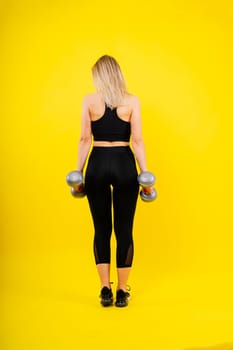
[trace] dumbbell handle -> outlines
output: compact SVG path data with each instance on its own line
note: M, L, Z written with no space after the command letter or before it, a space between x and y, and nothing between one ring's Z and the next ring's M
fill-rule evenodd
M79 185L74 185L70 187L74 188L74 190L79 191L80 191L84 188L84 184L83 183Z
M145 194L151 194L153 191L153 187L143 187L142 189Z

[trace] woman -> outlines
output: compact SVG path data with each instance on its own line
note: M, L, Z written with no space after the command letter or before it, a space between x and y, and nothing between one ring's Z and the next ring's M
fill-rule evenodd
M115 305L121 307L127 305L130 296L127 290L127 282L132 265L134 249L132 232L139 187L137 179L138 174L134 154L141 172L146 171L146 164L144 144L142 136L142 131L139 99L134 95L128 93L123 75L118 62L112 56L104 55L98 59L92 68L92 76L97 92L84 97L82 105L82 120L78 154L78 171L82 172L92 143L92 135L94 140L86 170L85 179L85 188L92 217L95 231L94 242L94 256L101 284L100 300L103 306L113 305L113 295L110 284L110 241L112 230L112 203L113 205L113 215L114 229L117 245L116 255L118 280ZM130 135L133 151L129 147Z

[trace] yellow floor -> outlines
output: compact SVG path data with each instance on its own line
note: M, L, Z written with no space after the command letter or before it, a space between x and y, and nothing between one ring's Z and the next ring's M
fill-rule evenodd
M138 348L162 350L202 349L227 350L233 349L233 293L230 281L231 276L226 274L210 276L157 276L152 274L150 278L135 267L132 271L130 280L132 299L128 307L120 309L115 307L105 308L101 307L98 300L99 283L94 264L89 263L87 267L83 266L77 266L78 258L74 253L53 254L42 255L5 257L3 263L5 273L4 277L3 306L4 313L3 334L3 350L40 349L123 349ZM112 273L113 289L116 285L116 279Z

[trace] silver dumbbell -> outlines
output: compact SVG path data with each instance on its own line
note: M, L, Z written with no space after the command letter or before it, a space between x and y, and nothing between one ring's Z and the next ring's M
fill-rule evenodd
M84 188L84 181L82 172L78 171L71 171L66 177L66 181L69 186L71 186L71 193L74 197L79 198L81 198L85 196L86 194Z
M156 199L157 195L155 188L151 188L154 184L156 180L156 179L153 173L145 171L144 170L138 177L138 181L141 186L142 186L142 190L140 192L140 196L142 200L146 202L150 202Z

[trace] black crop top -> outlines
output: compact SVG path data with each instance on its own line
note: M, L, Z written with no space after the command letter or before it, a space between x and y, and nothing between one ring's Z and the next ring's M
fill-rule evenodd
M116 107L112 110L105 104L105 112L103 116L97 120L91 122L91 128L94 139L94 141L124 141L129 142L131 130L130 122L127 122L119 118L116 111Z

